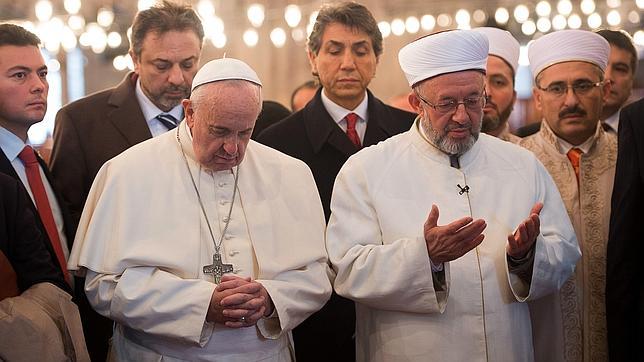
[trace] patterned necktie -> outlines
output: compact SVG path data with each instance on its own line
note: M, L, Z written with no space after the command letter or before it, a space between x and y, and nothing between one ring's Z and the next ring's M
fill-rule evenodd
M178 121L175 117L170 114L162 114L164 113L157 115L156 119L160 121L168 130L171 130L177 127Z
M24 165L28 182L34 198L37 210L56 255L59 264L63 272L66 281L71 284L66 262L60 239L47 194L41 177L39 165L33 149L29 146L25 146L18 156Z
M576 175L577 181L579 184L580 160L581 156L583 152L578 148L573 148L568 151L567 156L571 163Z
M362 147L360 139L355 127L356 123L358 119L358 115L354 113L349 113L345 118L347 125L347 129L346 133L350 141L359 149Z

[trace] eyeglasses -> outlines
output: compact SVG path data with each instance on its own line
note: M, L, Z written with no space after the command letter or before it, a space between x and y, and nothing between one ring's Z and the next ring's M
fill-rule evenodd
M424 103L440 113L446 114L456 112L459 105L463 104L467 111L476 112L481 111L485 105L488 98L485 94L477 97L473 97L465 98L461 101L452 100L435 104L433 104L424 98L416 91L416 96Z
M594 83L590 81L581 81L571 84L566 84L562 82L553 83L542 89L538 84L537 87L538 89L546 92L556 97L560 97L567 93L568 89L572 88L573 92L578 96L583 96L588 94L596 87L598 87L604 84L604 81L600 81Z

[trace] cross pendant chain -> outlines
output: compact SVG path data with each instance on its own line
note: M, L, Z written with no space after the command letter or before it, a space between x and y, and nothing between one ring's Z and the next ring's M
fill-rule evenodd
M233 264L224 264L222 261L221 254L217 251L213 256L213 264L204 266L203 271L204 274L213 274L216 284L220 284L222 276L227 273L233 272Z

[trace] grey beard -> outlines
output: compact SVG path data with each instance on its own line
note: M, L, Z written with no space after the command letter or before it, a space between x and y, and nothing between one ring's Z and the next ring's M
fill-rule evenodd
M475 144L479 137L482 122L479 122L479 126L477 130L472 127L470 136L465 141L456 141L448 137L447 126L446 126L442 135L434 129L430 121L422 119L421 125L430 142L440 150L446 154L461 155L468 151Z

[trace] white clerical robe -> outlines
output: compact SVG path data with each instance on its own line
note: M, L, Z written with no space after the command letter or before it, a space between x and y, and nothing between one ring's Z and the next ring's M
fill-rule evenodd
M138 360L215 360L219 361L290 360L290 331L311 314L323 306L331 292L324 246L324 215L312 176L305 164L251 140L239 169L238 191L225 240L222 244L222 258L225 263L232 263L238 276L251 276L265 287L273 302L275 311L271 317L260 320L255 327L236 329L204 322L215 284L212 275L204 275L203 266L212 264L215 248L183 157L176 132L168 133L133 147L105 164L98 173L87 200L77 233L69 265L70 270L87 271L86 290L90 302L97 311L117 322L114 342L116 358ZM195 159L187 127L184 121L177 129L191 171L194 177L217 242L225 226L232 197L234 178L230 172L210 173L200 169Z
M419 132L417 122L409 131L363 150L349 159L337 177L331 204L332 212L327 231L327 252L337 274L334 285L338 294L356 301L357 317L356 343L358 361L532 361L533 357L530 316L525 301L542 296L559 288L573 272L580 253L575 234L557 189L548 173L533 155L513 144L482 134L473 147L460 158L461 169L450 167L449 158L426 141ZM439 226L467 216L486 220L485 238L479 246L458 259L444 264L445 290L435 290L423 229L432 204L437 205L440 211ZM525 219L536 202L542 202L541 229L534 251L531 282L526 283L508 269L506 252L507 236ZM468 192L461 192L466 186L470 187Z

